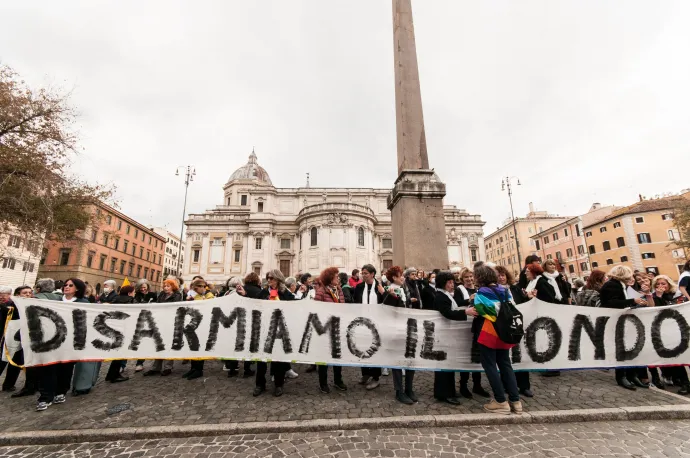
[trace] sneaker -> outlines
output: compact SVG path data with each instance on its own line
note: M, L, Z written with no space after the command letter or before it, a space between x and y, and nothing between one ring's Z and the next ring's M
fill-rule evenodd
M516 401L518 402L509 402L510 410L512 412L516 414L521 415L523 412L523 407L521 401Z
M342 382L344 381L338 381L334 383L335 388L341 391L347 391L347 386Z
M360 385L367 385L369 382L371 378L372 377L366 376L362 376L359 382Z
M222 370L228 372L226 371L231 371L230 367L228 365L224 365L222 368Z
M50 402L46 402L40 401L42 402L38 402L36 407L36 411L42 411L47 410L48 407L52 405L52 403Z
M143 365L136 365L135 368L135 372L139 372L143 371L144 367Z
M322 393L329 394L331 391L328 385L321 385L320 388L320 390Z
M382 375L385 376L389 376L389 369L387 368L383 368L382 371Z
M366 390L372 390L380 386L380 384L379 380L377 380L371 379L366 385Z
M511 411L511 407L507 401L502 402L504 403L499 403L494 399L492 399L491 402L483 406L484 410L491 413L495 413L505 415L510 415Z
M56 395L54 398L53 403L56 404L60 404L66 402L66 396L64 395Z
M286 377L290 379L294 379L298 377L300 375L293 370L291 369L286 372Z
M670 386L674 385L673 380L670 378L666 377L662 377L662 380L665 385Z

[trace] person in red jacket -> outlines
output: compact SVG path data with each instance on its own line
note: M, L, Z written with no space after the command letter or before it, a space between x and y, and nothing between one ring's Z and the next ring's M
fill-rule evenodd
M362 280L360 276L360 270L358 269L354 269L350 278L348 281L349 286L354 289L358 284L362 282Z
M336 303L345 303L343 292L340 285L339 270L337 267L329 267L322 272L315 287L315 293L314 300L318 301ZM324 393L330 393L330 389L328 385L328 365L319 365L318 367L320 390ZM346 391L347 388L342 379L342 366L333 366L334 382L334 386L341 391Z

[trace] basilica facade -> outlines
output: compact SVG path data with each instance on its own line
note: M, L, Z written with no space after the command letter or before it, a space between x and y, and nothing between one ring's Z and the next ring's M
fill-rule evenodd
M252 152L246 164L235 171L223 187L224 193L223 204L199 214L190 214L186 222L186 253L182 276L187 284L196 274L215 284L223 283L232 276L243 276L251 270L262 276L270 269L280 269L286 277L306 272L316 275L326 267L335 266L347 273L368 263L381 270L391 266L393 261L391 214L387 207L387 198L391 189L357 188L275 188L267 172L258 163L256 154ZM482 221L480 215L473 215L447 204L444 208L446 235L450 266L470 266L474 261L485 259ZM419 243L426 243L424 235L420 234Z

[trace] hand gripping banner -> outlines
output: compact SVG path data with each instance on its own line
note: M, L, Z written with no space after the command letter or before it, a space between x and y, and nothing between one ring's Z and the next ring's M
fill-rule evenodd
M129 304L123 305L87 304L15 298L20 316L21 342L27 367L61 362L124 359L234 359L435 370L481 370L480 366L471 362L472 344L471 321L449 321L435 311L395 308L383 305L333 304L308 300L284 302L252 300L233 295L211 300L161 304ZM525 338L512 352L515 370L545 370L690 364L688 352L690 303L672 306L622 310L550 304L535 300L518 306L524 316Z

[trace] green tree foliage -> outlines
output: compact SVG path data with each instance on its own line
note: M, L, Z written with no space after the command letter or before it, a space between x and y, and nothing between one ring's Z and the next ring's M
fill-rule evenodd
M49 88L32 89L9 67L0 65L0 234L12 228L28 237L42 238L44 234L51 240L73 240L89 223L92 216L89 206L101 200L107 200L112 196L112 188L91 184L69 173L70 161L77 157L77 135L74 129L76 112L67 102L67 96Z

